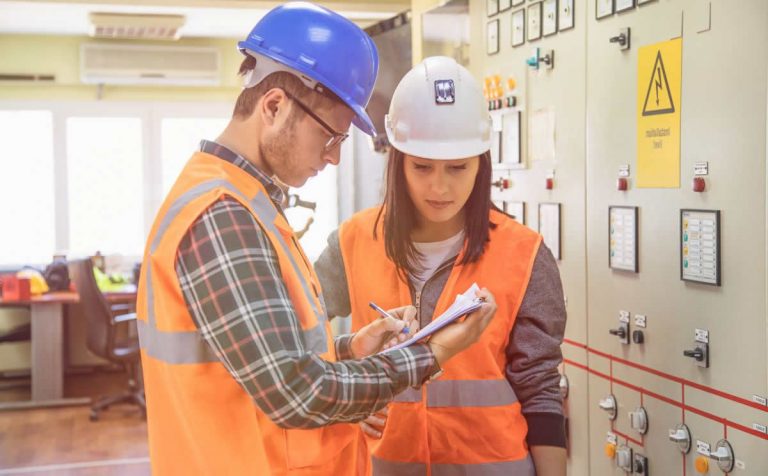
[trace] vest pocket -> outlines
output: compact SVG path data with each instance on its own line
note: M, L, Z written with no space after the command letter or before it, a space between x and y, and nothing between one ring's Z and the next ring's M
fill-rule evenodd
M316 429L308 429L304 430L298 429L284 430L287 454L286 453L287 464L289 469L303 468L323 465L337 458L341 452L359 436L359 430L351 424L338 424Z

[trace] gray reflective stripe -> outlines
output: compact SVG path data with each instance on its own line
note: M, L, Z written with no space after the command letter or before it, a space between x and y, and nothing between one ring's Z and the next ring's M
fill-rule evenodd
M509 405L517 402L517 398L506 378L496 380L436 380L427 384L427 407L481 407Z
M431 471L432 476L536 476L535 467L529 454L526 458L520 460L504 462L498 462L475 464L431 464Z
M396 395L393 401L402 403L409 402L409 403L416 402L420 402L422 399L422 391L415 389L409 386L406 390Z
M326 333L324 324L321 322L312 328L304 331L305 343L308 350L318 353L325 353L327 349Z
M278 212L268 197L260 191L250 202L257 215L261 218L264 225L280 243L286 255L289 259L300 282L306 298L310 304L316 317L317 316L318 324L311 335L308 331L305 331L305 338L307 347L318 353L324 353L328 350L324 324L326 320L325 312L325 308L318 309L306 280L302 278L303 275L290 250L282 235L274 224L277 217ZM318 296L318 301L322 302L322 296Z
M415 463L397 462L381 459L375 456L372 456L372 474L375 476L426 476L427 472L427 467L425 463Z
M272 204L271 200L260 192L249 202L256 212L258 216L262 218L264 224L280 243L290 260L295 272L299 276L303 276L288 245L274 223L277 218L278 211ZM326 318L324 309L318 309L313 299L310 298L314 295L310 291L307 283L303 278L301 281L304 292L312 306L314 312L318 319L324 321Z
M169 208L158 228L150 247L150 252L154 253L156 249L166 232L172 222L181 210L193 200L204 193L218 187L222 187L239 194L239 193L231 187L229 183L224 180L217 179L202 183L192 188L180 196Z
M276 238L289 258L303 289L306 298L311 305L319 321L318 325L303 332L308 350L318 353L324 353L328 350L324 323L326 320L322 296L318 296L323 308L318 310L308 286L281 234L274 224L278 212L269 199L260 191L251 201L226 180L216 179L198 184L180 196L169 208L158 228L150 246L150 253L155 252L170 225L179 213L193 200L203 194L218 187L222 188L250 203L268 229ZM146 266L147 310L147 324L140 321L139 334L141 347L151 356L165 362L174 364L214 362L218 360L212 350L197 331L187 332L162 332L157 330L154 312L154 291L152 283L151 266Z
M535 467L531 458L529 454L523 459L514 461L473 464L438 464L434 463L430 465L432 476L536 476ZM386 460L372 456L372 471L374 476L424 476L428 473L426 463L398 462Z
M149 356L166 363L173 364L191 364L215 362L220 361L211 348L203 339L199 332L195 331L183 332L165 332L157 330L145 321L137 320L138 329L141 346Z

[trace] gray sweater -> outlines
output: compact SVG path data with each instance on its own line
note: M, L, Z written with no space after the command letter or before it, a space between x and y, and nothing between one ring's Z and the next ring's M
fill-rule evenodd
M557 265L549 249L542 242L535 259L531 277L506 349L507 360L506 377L518 398L529 427L527 439L530 446L543 445L565 447L565 431L562 402L560 394L558 365L562 362L561 346L566 322L566 313L562 286ZM347 317L351 312L347 279L339 243L338 230L329 235L328 245L315 264L315 269L321 283L329 316ZM433 276L426 281L420 297L419 318L422 327L432 319L434 308L453 267L454 257L439 267Z

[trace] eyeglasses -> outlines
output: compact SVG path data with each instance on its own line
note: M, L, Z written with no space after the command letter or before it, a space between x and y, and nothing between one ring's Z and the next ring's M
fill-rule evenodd
M324 151L329 151L341 143L348 138L349 134L338 132L329 125L313 112L311 111L309 107L292 95L286 92L286 96L292 100L308 115L324 128L333 137L330 137L324 146Z

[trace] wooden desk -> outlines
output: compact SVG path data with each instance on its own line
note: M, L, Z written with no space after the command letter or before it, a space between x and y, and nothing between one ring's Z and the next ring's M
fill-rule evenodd
M30 401L0 403L0 410L86 404L90 403L90 398L63 398L64 359L63 346L64 305L79 303L79 295L75 292L52 292L21 301L7 301L0 299L0 307L28 307L31 312L31 364L32 396ZM132 284L119 291L104 293L109 302L133 302L136 298L136 288Z

